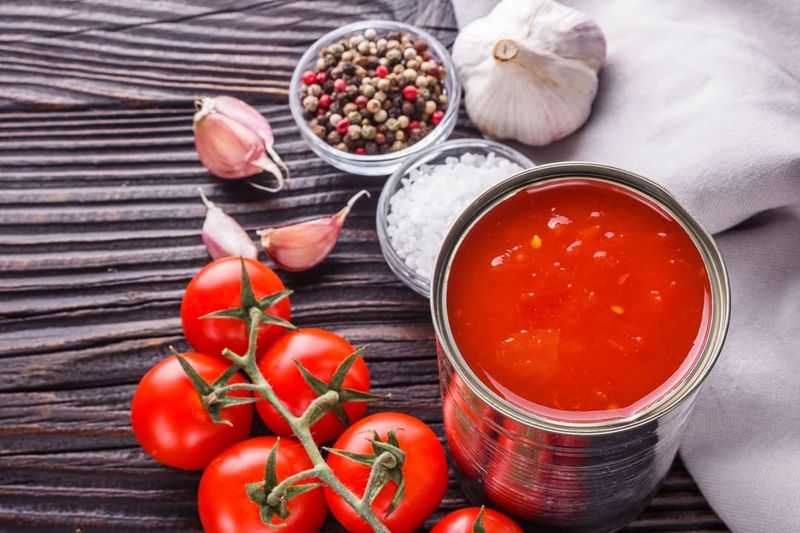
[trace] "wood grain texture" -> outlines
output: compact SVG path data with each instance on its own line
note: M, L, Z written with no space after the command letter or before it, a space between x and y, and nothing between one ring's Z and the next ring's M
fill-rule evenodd
M177 314L184 286L208 258L198 236L205 210L197 197L198 186L249 230L334 213L356 189L368 188L373 199L358 203L330 260L313 272L280 275L296 292L293 302L296 323L330 328L357 344L370 344L366 355L376 389L392 398L371 408L401 410L423 418L441 435L441 416L433 338L426 302L401 284L383 263L374 228L375 204L383 179L345 175L322 162L307 149L288 114L286 93L293 64L316 38L341 24L363 18L393 18L423 26L449 45L456 35L453 13L447 0L336 1L294 2L225 0L179 1L50 0L39 2L8 0L0 3L0 362L4 370L0 386L0 531L199 531L194 496L199 475L161 467L136 446L128 423L129 402L138 379L173 346L186 349ZM213 179L197 162L191 132L192 99L201 94L232 94L253 103L274 124L277 147L294 174L287 191L269 197L245 186ZM648 510L628 529L632 531L718 530L724 528L679 462ZM465 503L452 480L447 497L432 520ZM475 135L463 111L456 136ZM325 531L340 530L331 521Z

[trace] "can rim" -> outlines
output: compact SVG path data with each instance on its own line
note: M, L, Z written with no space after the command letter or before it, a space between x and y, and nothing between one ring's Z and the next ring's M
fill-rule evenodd
M440 250L433 273L430 304L436 338L442 352L470 390L484 402L504 415L516 421L536 428L563 434L596 435L615 433L641 426L668 413L697 390L715 364L724 343L730 318L730 284L724 260L713 238L665 188L642 176L611 166L587 162L561 162L543 165L517 173L483 193L459 216L449 231ZM650 405L628 417L588 422L578 422L554 419L525 410L502 398L478 378L459 351L451 332L445 304L447 281L453 257L461 242L476 222L492 208L525 187L547 181L567 178L582 178L597 179L623 186L636 192L663 208L683 227L698 249L708 273L711 292L711 319L708 333L702 350L680 383Z

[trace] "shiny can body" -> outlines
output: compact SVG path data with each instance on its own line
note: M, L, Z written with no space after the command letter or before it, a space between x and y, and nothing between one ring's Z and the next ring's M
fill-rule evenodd
M543 530L584 531L611 531L634 519L650 501L674 459L687 420L701 384L715 362L724 341L730 314L730 291L725 265L713 239L665 189L638 175L612 167L589 163L559 163L528 169L495 186L475 201L457 220L446 239L438 257L431 288L431 306L437 341L445 427L449 448L464 491L470 500L500 509ZM502 399L478 379L457 349L448 323L446 300L449 267L462 239L483 214L521 189L546 181L570 178L587 178L610 182L638 193L666 210L689 234L702 257L709 276L711 291L711 324L702 352L684 378L660 399L628 418L586 423L553 420L526 411Z

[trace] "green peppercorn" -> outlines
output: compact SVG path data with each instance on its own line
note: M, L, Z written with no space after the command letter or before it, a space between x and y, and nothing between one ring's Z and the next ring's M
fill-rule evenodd
M308 95L303 99L302 103L305 109L311 112L317 111L319 101L317 97Z
M373 117L376 122L381 123L387 120L388 116L387 110L381 109L374 113L374 117Z
M388 118L386 121L386 126L388 130L393 132L397 130L400 127L396 118Z
M371 114L374 114L378 112L381 108L381 102L376 99L372 99L367 102L367 103L365 107L367 111Z
M391 50L399 48L400 44L399 40L393 39L389 39L386 44L388 49ZM388 56L388 52L387 50L387 54Z
M399 61L402 57L402 53L396 48L392 48L390 47L387 51L385 57L389 62L393 63Z
M352 112L357 110L358 109L357 105L353 102L348 102L348 103L344 105L342 110L344 114L344 115L348 115Z
M316 84L311 84L307 89L307 94L311 96L319 97L322 93L322 88L320 85Z
M357 125L351 125L348 127L347 134L348 138L353 140L358 139L361 137L361 127Z
M362 94L368 98L372 98L377 90L371 85L362 85L360 90L361 94Z
M353 111L347 114L347 118L351 124L354 124L359 123L362 119L362 115L357 111Z
M409 114L404 114L397 118L398 124L401 129L405 129L409 124L410 120L408 116L407 115Z
M414 58L414 59L409 60L405 63L407 68L415 70L415 71L419 69L421 64L418 60L418 59Z
M396 141L390 146L390 151L393 152L399 151L405 148L406 146L405 142L400 141Z
M375 139L377 132L376 127L369 125L364 125L361 129L361 135L364 139L369 140Z

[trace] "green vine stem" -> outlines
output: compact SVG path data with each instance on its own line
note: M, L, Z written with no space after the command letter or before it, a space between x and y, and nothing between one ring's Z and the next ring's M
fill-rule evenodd
M265 313L257 307L253 307L248 309L249 321L249 344L247 352L243 355L239 355L228 349L223 351L223 355L248 375L252 383L227 385L217 390L216 394L221 395L232 390L250 390L256 392L274 408L288 423L297 439L303 447L314 466L310 469L296 474L284 480L273 488L267 498L273 505L286 495L286 490L296 481L314 477L328 486L350 505L358 515L368 523L376 533L390 533L371 508L366 498L359 498L338 479L325 461L312 436L310 427L317 418L329 410L339 399L338 392L331 390L316 398L299 417L293 415L277 396L259 369L256 360L257 333ZM392 462L389 458L375 463Z

